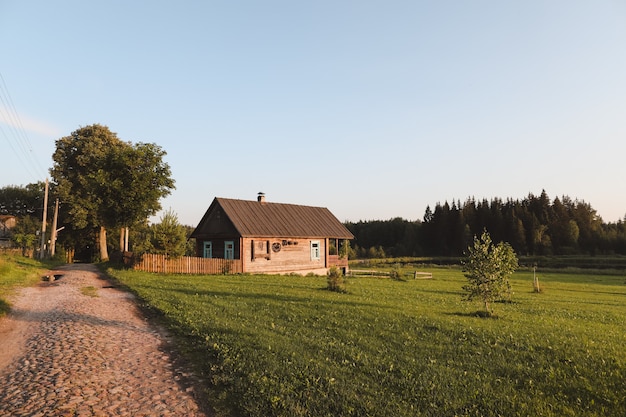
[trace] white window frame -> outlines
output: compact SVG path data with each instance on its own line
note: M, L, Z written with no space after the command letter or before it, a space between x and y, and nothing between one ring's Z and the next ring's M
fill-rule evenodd
M311 240L313 241L310 241L310 246L311 260L320 260L321 258L321 244L319 240L314 240L316 241Z

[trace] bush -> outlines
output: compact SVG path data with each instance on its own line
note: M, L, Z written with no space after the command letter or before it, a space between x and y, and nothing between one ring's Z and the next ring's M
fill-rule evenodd
M343 274L339 268L335 267L331 267L327 274L327 289L331 291L340 292L345 293L346 291L345 279Z
M395 263L389 273L389 275L392 280L401 281L405 281L401 267L401 264L397 263Z

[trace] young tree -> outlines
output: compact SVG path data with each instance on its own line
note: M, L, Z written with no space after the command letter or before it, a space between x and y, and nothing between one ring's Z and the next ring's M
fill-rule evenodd
M88 229L98 232L98 244L101 260L108 260L106 233L107 228L118 228L132 225L154 214L161 208L159 199L169 194L174 185L168 164L162 162L162 156L166 154L155 144L141 144L136 145L122 141L106 126L95 124L83 127L56 141L56 149L53 155L54 164L51 173L61 199L68 208L68 215L74 230Z
M480 238L474 237L473 243L468 249L467 257L462 263L464 275L468 280L468 284L463 287L467 300L480 299L484 304L487 314L493 314L490 304L508 294L510 298L511 291L508 277L514 272L518 265L518 259L512 247L507 243L501 242L497 245L493 244L491 237L485 229Z
M171 257L179 257L184 255L186 251L187 231L185 226L181 225L178 221L177 215L170 209L162 215L160 223L151 226L151 242L155 253L161 253Z
M37 234L41 229L41 222L31 216L25 216L20 219L12 230L12 239L22 251L22 255L26 256L30 253L34 252L37 247L38 247Z

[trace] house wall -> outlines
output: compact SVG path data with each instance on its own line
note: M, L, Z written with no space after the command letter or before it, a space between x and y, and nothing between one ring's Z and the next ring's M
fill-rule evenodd
M328 240L321 238L298 239L264 238L242 238L241 252L244 272L251 273L298 273L305 274L310 272L324 274L327 266ZM320 241L320 260L311 260L311 241Z
M212 252L213 258L225 258L225 241L232 241L234 244L234 259L240 259L241 250L240 252L241 239L236 236L234 237L226 238L222 238L208 239L204 240L196 239L196 256L203 257L204 253L204 241L212 241Z

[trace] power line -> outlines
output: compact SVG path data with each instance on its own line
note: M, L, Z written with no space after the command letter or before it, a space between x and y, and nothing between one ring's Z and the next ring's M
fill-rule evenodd
M35 173L45 171L34 154L32 145L23 125L12 99L5 81L0 72L0 102L2 102L1 112L6 124L10 127L10 131L13 135L14 142L17 144L17 150L15 146L11 147L17 153L19 150L24 158L19 157L20 162L32 173L29 168L33 168ZM5 137L9 138L3 128L3 133ZM40 178L39 174L34 176Z
M43 167L34 153L32 144L28 136L14 104L3 76L0 72L0 117L9 128L9 135L0 125L0 132L6 139L20 163L33 178L39 180L44 176L46 171ZM44 173L44 175L39 175L39 173Z

